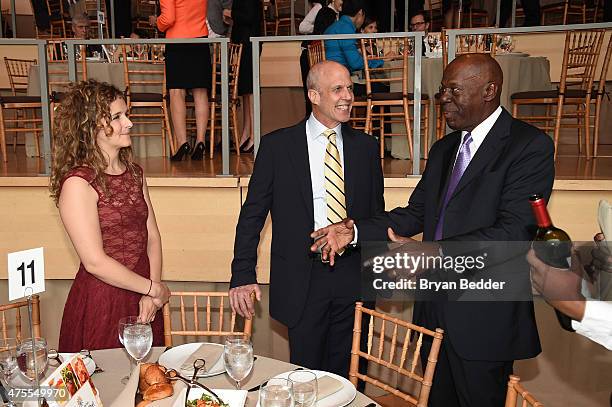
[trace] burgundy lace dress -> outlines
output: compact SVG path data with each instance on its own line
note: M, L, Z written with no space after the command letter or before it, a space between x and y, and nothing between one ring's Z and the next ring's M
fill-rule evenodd
M100 280L88 272L81 263L65 304L60 333L59 352L77 352L84 348L90 350L122 347L118 337L118 322L120 318L132 315L138 315L141 294L115 287ZM105 253L134 272L147 278L151 275L147 250L147 225L148 210L143 193L142 169L137 166L136 180L129 170L120 175L106 175L107 193L92 184L99 197L97 205L103 243ZM152 325L154 337L153 346L163 346L163 318L159 310ZM91 184L95 176L92 169L85 167L77 167L68 172L63 181L74 176L82 178Z

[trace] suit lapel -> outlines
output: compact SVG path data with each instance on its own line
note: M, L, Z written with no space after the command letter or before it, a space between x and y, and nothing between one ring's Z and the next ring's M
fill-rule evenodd
M483 168L493 159L497 156L498 151L505 146L505 140L510 134L510 128L512 117L502 108L502 112L497 120L485 138L483 142L470 162L459 182L453 194L453 197L458 193L478 175L482 172Z
M461 136L459 131L459 134L453 133L444 137L453 137L456 139L444 153L441 159L442 165L440 171L440 181L435 192L435 196L437 197L437 209L436 213L440 212L442 203L444 202L444 196L445 196L450 178L454 165L455 158L460 144Z
M310 221L314 226L314 218L313 197L308 148L306 130L306 121L303 121L295 127L298 129L292 133L290 142L287 149L291 158L295 171L296 182L299 183L301 191Z
M355 161L357 159L358 155L356 150L357 148L352 130L349 125L343 124L342 129L343 155L344 159L344 172L345 194L347 209L347 215L350 216L355 192L355 183L357 164Z

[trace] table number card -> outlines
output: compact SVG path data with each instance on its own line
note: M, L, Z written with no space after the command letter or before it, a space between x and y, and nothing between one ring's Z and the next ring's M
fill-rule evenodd
M45 291L45 281L44 262L43 247L10 253L8 255L8 270L9 301L11 301Z

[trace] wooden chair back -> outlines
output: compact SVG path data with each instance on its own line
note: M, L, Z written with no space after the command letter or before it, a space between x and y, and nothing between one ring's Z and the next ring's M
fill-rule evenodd
M408 94L408 53L409 43L408 38L382 38L380 39L361 39L361 47L364 63L364 70L366 82L366 92L369 96L372 92L372 83L380 83L390 85L394 82L402 82L402 94ZM379 68L371 68L368 61L383 61L384 65ZM398 60L402 63L390 63Z
M47 60L49 93L52 94L55 92L65 92L70 83L69 74L67 50L65 44L65 39L54 39L47 41ZM86 51L85 45L77 45L77 54L82 56L77 58L77 74L78 80L87 80L87 63L86 58L82 57Z
M133 21L134 28L142 31L146 32L149 37L154 38L158 38L159 33L156 27L152 27L149 23L149 16L158 14L159 6L158 1L146 0L137 0L135 5L136 9L136 13L135 17Z
M99 38L99 34L97 16L97 7L98 0L85 0L85 13L88 18L90 22L89 33L89 38L95 39ZM110 17L109 13L107 13L106 5L106 1L100 1L100 11L104 13L105 17L103 27L103 32L104 38L109 38L109 33L108 20Z
M126 93L128 101L128 106L130 106L130 93L150 93L154 90L155 93L160 93L165 96L166 95L165 76L165 72L163 68L164 60L159 58L159 54L150 50L159 50L159 48L153 48L146 44L138 44L129 46L122 43L121 48L124 71L124 80L127 88Z
M245 319L243 329L239 330L236 326L236 313L232 312L230 305L228 292L172 292L170 300L163 308L164 328L164 338L165 346L173 346L173 336L185 336L189 337L200 336L212 336L221 338L231 336L242 336L249 339L252 331L252 319ZM172 311L178 309L180 318L180 329L172 329ZM191 318L188 323L188 313Z
M50 18L50 30L51 38L66 38L68 35L67 25L66 21L67 15L67 10L64 9L64 0L46 0L47 10L49 14ZM37 31L37 37L38 35L38 29Z
M310 42L307 47L308 55L309 67L311 67L317 63L325 60L325 48L324 41L316 40Z
M21 339L31 337L31 335L27 329L28 325L28 300L4 304L0 305L0 330L3 339L12 338ZM41 330L40 316L39 295L32 295L32 326L35 337L42 337ZM11 313L14 313L14 325L10 322L12 318ZM25 320L22 324L22 313ZM15 333L11 334L14 329Z
M594 81L595 71L602 44L605 30L580 30L578 31L568 31L566 35L564 52L563 57L562 70L559 88L563 94L569 88L576 88L586 91L591 89Z
M439 353L443 337L443 330L437 328L435 332L380 312L363 307L362 302L356 302L355 316L349 375L349 379L353 385L357 386L358 380L371 384L418 407L426 407L427 405ZM370 363L370 367L375 364L385 367L390 371L396 372L421 384L419 394L409 394L358 371L359 358L364 358ZM433 342L426 363L424 374L419 374L418 366L423 341L426 336L431 337ZM362 321L365 313L369 319L367 338L367 348L365 352L360 349Z
M521 402L520 406L523 407L531 406L534 407L543 407L545 406L541 403L520 384L520 377L514 375L510 375L508 383L507 394L506 396L505 407L517 407L517 403Z
M429 11L429 15L430 29L434 29L433 24L437 24L436 27L439 27L442 23L444 16L443 4L443 0L426 0L424 5L425 9Z
M28 82L28 75L31 66L37 64L37 59L17 59L4 57L4 60L11 87L12 94L16 96L19 94L23 95L27 94Z

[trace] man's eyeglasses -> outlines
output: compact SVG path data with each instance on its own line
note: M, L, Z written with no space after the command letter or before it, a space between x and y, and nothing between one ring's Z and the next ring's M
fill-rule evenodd
M440 96L442 96L448 91L454 96L460 96L463 92L463 88L455 87L450 87L440 86L438 90Z
M425 21L421 21L419 22L415 22L410 24L410 27L413 28L419 27L425 25L426 23Z

